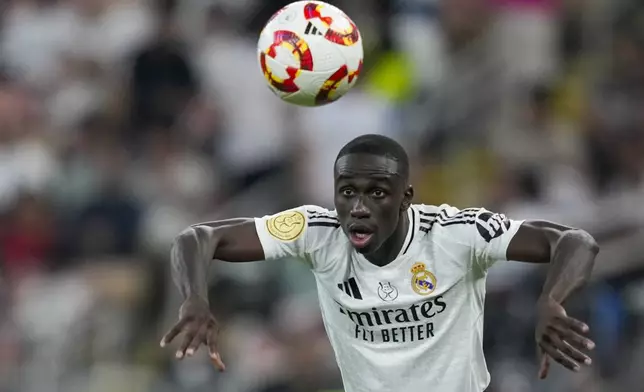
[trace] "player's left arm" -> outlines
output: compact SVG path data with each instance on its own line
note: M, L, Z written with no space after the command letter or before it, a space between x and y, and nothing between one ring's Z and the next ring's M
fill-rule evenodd
M570 370L577 371L582 364L590 365L591 359L583 352L594 348L594 343L585 337L589 330L586 324L568 316L562 304L571 294L588 282L600 247L593 237L585 231L546 221L524 221L519 227L507 246L506 259L534 263L549 263L548 274L538 304L538 314L536 332L536 338L541 359L539 377L544 378L548 375L550 357Z

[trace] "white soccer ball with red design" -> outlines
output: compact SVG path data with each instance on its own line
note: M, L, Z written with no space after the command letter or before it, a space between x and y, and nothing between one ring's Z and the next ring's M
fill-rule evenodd
M334 101L345 95L356 82L363 63L363 49L361 35L355 23L342 11L336 7L320 1L298 1L286 6L273 15L260 34L258 45L258 55L261 70L265 77L271 90L284 101L301 106L320 106Z

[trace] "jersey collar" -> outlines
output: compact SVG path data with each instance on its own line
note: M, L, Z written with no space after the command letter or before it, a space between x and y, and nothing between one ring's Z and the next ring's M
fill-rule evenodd
M360 264L364 266L363 268L379 270L387 269L395 267L405 258L404 256L410 252L416 233L418 225L417 218L417 213L412 206L407 210L409 221L408 231L400 251L396 258L386 265L381 267L373 264L369 261L361 254L354 250L353 251L357 258Z

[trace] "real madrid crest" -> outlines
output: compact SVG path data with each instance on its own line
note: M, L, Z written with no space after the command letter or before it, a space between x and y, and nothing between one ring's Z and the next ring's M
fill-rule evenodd
M269 219L266 223L267 230L271 236L281 241L292 241L297 239L304 232L306 221L304 215L298 211L288 211L279 214Z
M432 293L436 289L437 281L435 276L431 272L426 269L426 264L419 262L415 263L411 269L412 276L411 281L411 285L413 290L420 295L428 295Z

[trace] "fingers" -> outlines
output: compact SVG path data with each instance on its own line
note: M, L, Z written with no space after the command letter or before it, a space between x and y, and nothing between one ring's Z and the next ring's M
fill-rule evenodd
M576 332L582 334L587 334L589 331L589 327L583 322L573 318L572 317L564 316L557 319L560 321L566 326Z
M209 356L211 357L211 361L213 364L219 371L224 372L226 368L225 365L222 360L220 354L216 353L216 354Z
M568 328L564 325L554 325L550 327L564 340L569 343L574 347L578 349L592 350L595 347L595 343L589 339Z
M582 333L587 333L590 328L584 323L566 316L557 319L549 325L539 341L539 347L542 354L539 372L539 379L546 378L549 371L549 357L566 368L575 372L580 370L582 365L588 366L592 364L592 359L583 351L593 349L595 345L591 340L582 335Z
M203 319L193 317L187 318L181 319L162 339L160 343L161 347L164 347L175 339L181 333L183 333L183 339L177 350L175 355L177 359L181 359L193 356L201 344L208 345L209 355L214 366L221 371L225 371L225 366L218 351L217 344L218 330L216 321L212 317Z
M591 365L592 361L591 358L577 348L570 344L569 342L562 339L555 333L550 336L553 346L580 365L582 363L588 366Z
M209 350L209 355L214 366L220 371L225 371L225 365L218 350L217 343L218 331L216 328L212 328L209 332L207 336L207 343Z
M186 321L181 319L178 323L173 326L170 330L162 339L160 343L160 347L164 347L168 344L173 341L176 336L182 331L186 323Z
M198 331L194 329L189 329L191 330L186 331L184 335L184 338L181 344L177 350L175 355L177 359L182 359L185 357L187 349L196 336Z
M201 326L188 346L185 354L189 357L193 355L198 349L200 345L206 343L206 335L208 330L208 326L209 325L205 324Z
M540 368L538 373L539 379L545 379L547 376L549 372L550 364L550 357L546 354L544 353L543 349L540 348L539 350L541 354Z
M180 321L165 335L161 341L161 348L170 343L177 335L183 332L184 336L182 342L179 346L175 355L177 359L182 359L186 357L191 357L198 349L201 344L207 345L209 350L209 355L214 366L220 371L225 371L226 367L217 348L217 343L218 331L216 323L212 322L207 322L200 325L195 323L188 323L184 321Z
M544 340L539 345L544 352L548 355L555 361L568 369L572 371L577 371L581 368L575 361L560 351L552 344Z

